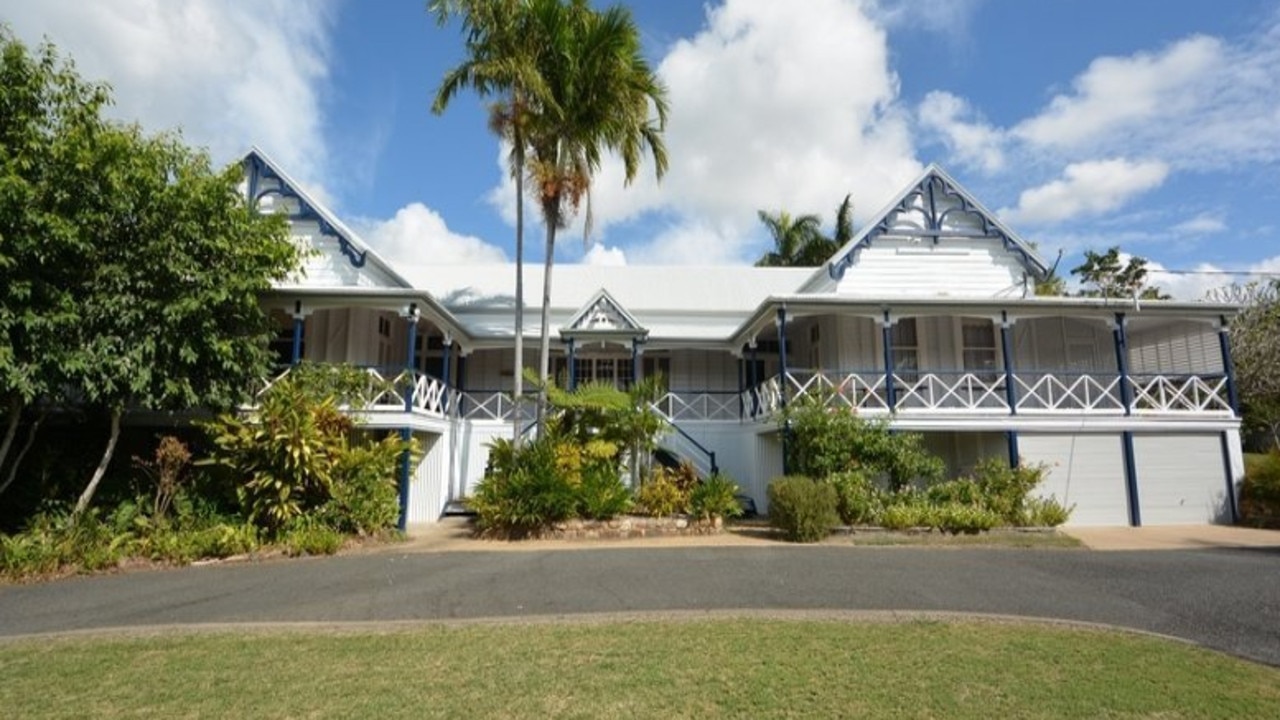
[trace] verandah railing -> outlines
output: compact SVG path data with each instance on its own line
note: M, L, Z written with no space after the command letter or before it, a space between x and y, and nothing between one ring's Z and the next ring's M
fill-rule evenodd
M828 406L873 414L890 412L890 395L885 374L879 371L823 371L801 370L775 376L741 394L745 418L760 420L771 417L786 402L806 397L820 397ZM892 410L900 414L1011 414L1004 372L910 371L893 374ZM1125 410L1119 373L1076 373L1053 371L1028 371L1013 373L1016 414L1100 414L1123 415ZM1131 399L1130 413L1151 415L1192 413L1232 415L1225 374L1130 374L1127 379Z

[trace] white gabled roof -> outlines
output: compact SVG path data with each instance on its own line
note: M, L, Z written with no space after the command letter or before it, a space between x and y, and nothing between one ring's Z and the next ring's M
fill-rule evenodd
M642 321L647 313L750 312L768 295L794 292L812 272L812 268L759 268L747 266L599 266L575 264L558 264L553 267L551 309L569 313L579 310L602 288L607 288L612 299ZM404 267L405 273L417 287L431 292L446 306L456 311L484 308L508 308L514 305L514 264L483 264ZM524 270L524 295L526 307L541 307L543 268L542 263L526 263Z
M930 164L917 178L900 192L880 211L847 243L834 254L824 266L813 272L800 288L801 292L822 291L831 287L857 259L859 251L868 246L879 236L894 234L929 235L940 241L950 238L965 238L980 237L1001 240L1008 251L1018 257L1024 267L1035 277L1044 277L1050 268L1033 248L1002 222L967 190L936 164ZM950 232L941 228L946 212L924 218L933 227L900 224L901 216L918 210L910 204L916 195L932 201L935 189L939 189L948 197L959 200L958 208L965 214L977 219L982 229L980 235Z
M628 311L615 300L605 288L601 288L560 330L561 337L578 336L610 336L643 337L648 331Z
M255 204L260 200L255 195L271 193L274 189L257 194L253 186L254 173L265 169L270 176L274 176L288 193L299 201L304 216L311 215L320 223L322 233L338 238L342 252L353 266L359 269L371 262L373 266L401 288L412 289L413 285L374 251L353 231L322 203L318 201L264 152L255 146L243 158L250 184L248 201Z

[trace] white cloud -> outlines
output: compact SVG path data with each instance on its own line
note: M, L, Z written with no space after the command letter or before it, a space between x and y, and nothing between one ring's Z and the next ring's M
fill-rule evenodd
M1189 100L1187 90L1197 85L1204 77L1221 69L1224 52L1222 41L1207 36L1194 36L1174 44L1159 54L1141 53L1126 57L1101 57L1094 60L1086 71L1073 80L1073 93L1056 96L1042 113L1019 124L1012 132L1035 145L1076 146L1105 134L1113 133L1125 125L1150 121L1159 114L1164 115L1187 111Z
M917 113L920 124L925 129L938 133L958 163L989 173L1000 171L1005 167L1004 133L979 118L967 120L976 114L966 100L944 91L934 91L927 94L920 104Z
M1221 233L1227 230L1227 225L1221 217L1208 213L1200 213L1194 217L1173 226L1169 230L1175 234L1185 236L1197 236Z
M1063 177L1024 191L1020 194L1017 208L999 210L1002 219L1015 224L1050 224L1084 216L1097 215L1117 209L1134 197L1161 185L1169 173L1169 165L1158 161L1133 162L1123 158L1069 164L1063 171Z
M380 255L395 263L402 263L409 266L499 263L507 261L502 250L475 237L455 233L449 230L443 218L436 211L416 202L400 209L392 219L383 221L361 221L354 224L362 236Z
M332 1L299 3L288 0L258 0L252 3L199 0L176 2L157 0L44 0L6 3L5 19L29 45L48 37L64 55L72 56L82 77L111 83L116 101L112 114L155 131L181 128L187 142L208 147L217 163L230 162L256 143L308 187L326 196L321 185L327 160L322 134L321 94L327 81L328 39L335 18Z
M624 251L617 247L608 247L603 244L593 244L587 251L581 260L582 264L601 266L623 266L627 264L627 259Z
M844 194L852 193L859 214L876 210L922 169L915 157L909 117L896 107L899 80L890 69L886 34L856 0L812 0L802 3L782 3L775 0L728 0L707 10L706 24L696 35L673 44L656 70L668 88L672 112L665 138L672 164L662 183L654 182L652 165L645 163L632 186L624 188L621 163L609 158L596 179L593 200L597 232L608 240L610 227L645 213L660 214L669 230L641 247L627 246L628 258L701 263L717 258L739 262L751 259L766 241L755 217L759 209L820 214L828 223ZM513 217L514 193L506 182L489 196L506 218ZM670 247L671 238L698 238L702 247Z

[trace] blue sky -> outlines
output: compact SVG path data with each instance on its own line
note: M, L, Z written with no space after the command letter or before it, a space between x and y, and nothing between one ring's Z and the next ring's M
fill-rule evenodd
M819 213L827 225L844 194L853 193L857 222L863 222L927 164L936 161L1052 259L1061 248L1068 268L1083 249L1116 246L1172 269L1280 272L1280 91L1280 3L1255 1L909 0L630 1L649 56L671 93L671 172L659 186L647 166L633 187L623 189L616 163L606 163L594 191L597 231L589 251L576 231L561 235L558 262L703 263L750 262L769 244L755 216L758 209ZM512 257L513 192L502 169L502 149L486 128L483 102L462 95L442 118L429 114L430 99L443 72L461 58L462 41L455 26L438 28L420 0L258 0L95 0L0 0L0 17L29 42L48 36L88 75L114 84L119 114L155 129L177 127L224 162L256 143L312 188L385 255L406 265L488 261ZM1180 297L1197 297L1222 275L1157 276ZM529 227L530 256L540 258L541 227Z

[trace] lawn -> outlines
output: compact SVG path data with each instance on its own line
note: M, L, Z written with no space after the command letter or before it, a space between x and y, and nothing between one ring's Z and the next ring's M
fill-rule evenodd
M985 622L854 622L744 618L658 621L436 625L384 631L226 631L122 637L76 637L0 643L0 717L582 717L1055 717L1280 717L1280 671L1176 642L1133 634L1040 625Z

